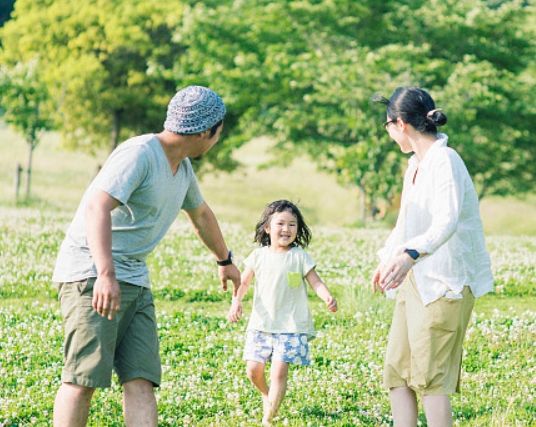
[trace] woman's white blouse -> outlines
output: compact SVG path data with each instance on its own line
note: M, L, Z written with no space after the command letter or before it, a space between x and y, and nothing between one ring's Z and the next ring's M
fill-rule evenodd
M408 249L417 250L422 256L413 267L413 272L424 306L446 295L454 297L461 295L464 286L470 286L475 298L493 290L493 279L489 255L486 248L477 195L472 181L463 161L456 151L447 146L448 136L440 133L437 140L428 151L420 163L415 154L410 158L404 181L400 210L397 222L384 247L377 253L384 262Z

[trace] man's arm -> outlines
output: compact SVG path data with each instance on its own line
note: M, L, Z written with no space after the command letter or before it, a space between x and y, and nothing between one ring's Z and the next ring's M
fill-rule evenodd
M226 245L218 223L214 214L205 201L199 208L184 210L191 223L196 233L205 246L211 251L218 261L222 261L228 259L229 251ZM219 266L218 271L223 290L227 290L227 281L230 280L233 282L233 296L236 296L240 283L240 272L234 264L230 264L225 266Z
M113 319L115 312L119 309L121 296L119 286L115 276L115 270L112 255L112 246L111 211L121 204L120 202L102 190L96 190L89 201L85 211L86 217L86 232L88 245L95 265L97 270L97 278L94 286L93 295L93 307L101 316Z

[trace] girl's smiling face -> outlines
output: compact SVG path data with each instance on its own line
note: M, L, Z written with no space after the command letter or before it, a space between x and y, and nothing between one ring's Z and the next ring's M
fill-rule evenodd
M273 214L269 224L265 230L270 236L270 248L275 251L286 251L290 249L291 245L296 239L298 228L298 220L291 212L287 211L277 212Z

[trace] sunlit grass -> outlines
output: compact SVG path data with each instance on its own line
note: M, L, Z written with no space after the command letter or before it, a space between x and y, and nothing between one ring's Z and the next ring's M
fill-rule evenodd
M225 318L231 295L220 290L212 256L204 249L182 217L150 258L150 266L157 303L158 322L164 371L162 387L158 391L160 426L257 426L261 415L260 396L246 378L242 355L244 332L251 302L249 294L245 304L246 316L240 324L229 324ZM311 343L315 363L309 368L296 367L291 370L288 396L283 405L277 426L391 426L388 396L381 386L381 369L393 303L370 292L370 276L376 263L375 251L386 237L386 231L315 227L310 253L318 262L318 270L339 300L340 312L330 314L313 294L310 301L319 337ZM1 208L0 213L0 395L0 426L52 426L51 412L60 377L63 339L61 315L50 278L57 250L70 217L27 209L12 210ZM536 238L492 237L487 238L498 286L498 294L478 299L466 344L462 394L454 397L455 425L474 427L532 426L536 421L536 351L535 270ZM94 398L90 426L122 426L120 388L115 384L111 389L99 391ZM223 224L224 233L239 265L253 247L250 230L235 224Z

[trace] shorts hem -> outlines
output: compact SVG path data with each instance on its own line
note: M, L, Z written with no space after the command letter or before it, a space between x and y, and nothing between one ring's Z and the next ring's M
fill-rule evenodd
M405 387L409 387L409 386L406 382L402 382L390 382L388 383L384 382L383 384L384 388L388 389L389 390L394 388Z
M86 377L81 377L70 374L62 374L61 379L61 383L67 383L89 388L107 388L111 387L111 380L107 382L103 382Z
M123 384L136 379L142 379L151 382L155 388L160 387L161 379L161 378L142 371L143 372L135 372L127 376L123 377L118 377L118 381L120 385L124 385Z
M412 390L417 394L427 396L427 395L434 396L445 395L449 395L459 393L459 391L455 389L456 390L445 390L442 386L430 388L417 387L409 385L405 382L390 382L389 384L383 383L383 385L386 389L390 390L395 388L406 387L410 388Z
M418 392L418 393L425 396L430 395L430 396L449 395L457 393L457 391L455 390L450 390L448 391L440 387L435 387L437 388L433 388L421 389Z
M265 365L271 360L263 360L259 358L255 358L247 356L248 357L244 356L243 359L245 361L252 361L265 364Z
M273 359L272 362L274 361L278 361L288 363L289 365L302 366L310 366L311 364L310 360L308 363L296 363L292 361L289 361L277 358L278 359Z

